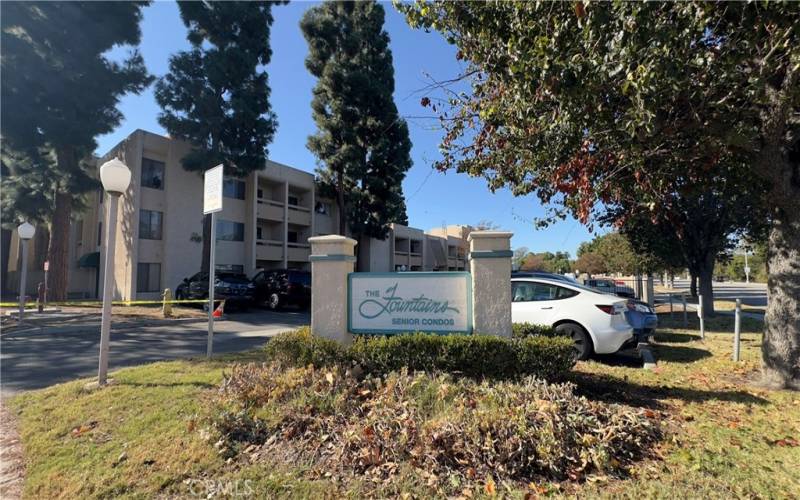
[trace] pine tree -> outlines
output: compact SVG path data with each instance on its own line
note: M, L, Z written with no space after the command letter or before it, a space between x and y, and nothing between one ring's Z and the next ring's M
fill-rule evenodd
M335 199L339 209L339 232L343 235L349 233L358 238L369 237L386 238L389 222L407 223L406 209L401 184L412 163L410 156L411 145L406 122L400 118L393 99L394 85L394 72L388 34L383 29L385 13L383 7L374 1L360 2L328 2L308 9L301 22L301 28L310 48L305 64L318 81L313 93L312 114L318 129L317 133L309 138L308 147L318 158L317 176L321 194Z
M96 187L94 167L80 160L90 156L96 147L95 137L112 131L121 121L122 115L116 107L122 94L143 91L150 81L142 57L133 49L123 62L112 62L104 56L113 47L139 44L141 9L149 2L1 2L0 9L2 29L2 131L5 160L13 156L17 157L7 165L15 182L3 184L3 196L24 215L35 217L39 215L49 218L51 228L48 255L50 263L50 298L62 301L66 296L68 273L68 232L76 194ZM30 199L25 199L32 191L43 200L52 195L52 208L44 210L40 207L27 214ZM13 175L16 170L23 172L27 169L35 169L27 175ZM42 161L42 157L52 153L54 161Z
M157 82L155 96L163 111L159 116L159 122L172 136L191 142L193 151L182 159L182 166L189 171L202 172L219 164L224 164L227 176L242 177L265 166L268 145L272 140L278 123L269 103L270 91L266 66L271 59L270 28L273 21L272 6L284 2L179 2L181 17L188 30L188 38L193 48L177 53L170 58L170 72ZM202 269L207 269L210 249L210 216L204 219Z

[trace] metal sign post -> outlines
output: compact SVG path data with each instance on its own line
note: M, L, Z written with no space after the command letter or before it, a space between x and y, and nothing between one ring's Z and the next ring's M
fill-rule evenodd
M208 284L209 284L208 301L208 326L207 349L207 357L211 358L213 353L214 305L215 271L216 222L216 213L222 210L223 198L223 165L219 165L206 171L204 178L204 214L210 214L211 219L210 238L210 250Z
M734 336L733 357L733 361L739 362L740 358L740 341L741 319L741 300L736 298L735 311L735 327Z
M698 294L698 300L697 313L699 320L700 329L700 333L701 339L705 339L704 324L703 298L702 294Z

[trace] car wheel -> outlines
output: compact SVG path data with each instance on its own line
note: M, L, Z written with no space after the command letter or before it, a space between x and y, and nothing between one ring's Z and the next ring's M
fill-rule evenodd
M269 295L267 302L268 307L272 310L276 310L280 308L281 304L279 295L277 293L273 293Z
M556 327L555 332L559 334L570 337L574 341L575 354L577 360L587 360L593 351L592 343L591 339L586 332L580 325L573 323L564 323Z

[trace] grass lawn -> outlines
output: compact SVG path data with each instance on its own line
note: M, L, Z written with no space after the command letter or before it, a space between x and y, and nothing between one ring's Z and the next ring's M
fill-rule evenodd
M251 492L258 497L359 497L364 486L355 482L344 488L332 477L311 477L301 463L288 468L266 462L226 461L214 450L214 439L208 439L203 416L226 367L233 361L259 360L261 354L251 353L207 362L203 360L164 362L114 372L116 384L100 391L84 392L82 380L20 395L8 403L18 417L27 466L24 493L27 498L79 498L121 496L137 498L181 496L209 492L208 488L237 488L240 496ZM649 372L629 365L622 356L580 363L570 376L580 392L590 398L647 408L662 417L668 435L655 451L661 458L639 462L629 479L594 477L583 483L546 483L508 490L503 483L496 485L496 495L518 498L532 495L631 497L795 497L800 490L800 393L762 390L752 383L760 360L758 322L744 319L742 352L743 362L731 362L731 335L732 327L732 318L709 319L704 342L691 331L665 328L657 337L658 369ZM399 475L395 489L417 499L430 497L419 471L409 470ZM495 492L495 488L469 493L480 496Z

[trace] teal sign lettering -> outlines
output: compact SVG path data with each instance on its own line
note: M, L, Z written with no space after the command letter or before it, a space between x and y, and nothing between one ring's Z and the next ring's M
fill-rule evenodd
M441 333L470 333L472 328L471 279L468 272L403 272L399 273L350 273L348 281L348 327L352 333L393 333L415 331L427 331Z

